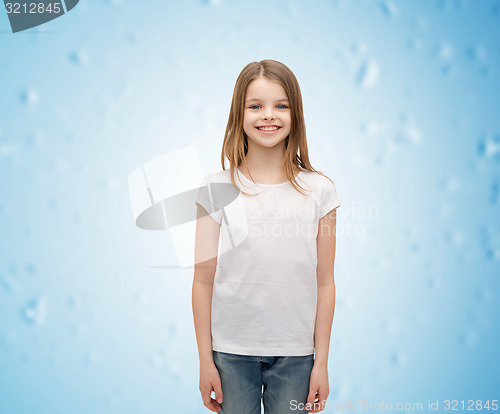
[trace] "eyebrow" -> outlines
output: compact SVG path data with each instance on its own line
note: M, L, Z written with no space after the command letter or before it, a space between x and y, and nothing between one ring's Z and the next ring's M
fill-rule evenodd
M262 99L254 98L250 98L245 101L248 103L254 101L259 101ZM288 99L284 98L283 99L279 99L275 102L289 102Z

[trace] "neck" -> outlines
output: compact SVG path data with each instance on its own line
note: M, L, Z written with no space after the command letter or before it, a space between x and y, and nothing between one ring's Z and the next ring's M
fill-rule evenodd
M268 183L270 184L282 182L286 180L283 170L285 143L284 141L272 148L255 145L250 141L248 151L246 157L246 165L240 165L239 168L244 174L248 176L251 174L255 181L262 183ZM295 175L297 174L298 170L296 170Z
M261 175L273 177L272 176L282 175L282 169L284 158L284 142L281 144L271 148L262 147L253 145L249 145L249 149L246 158L246 165L252 174L257 173L257 172Z

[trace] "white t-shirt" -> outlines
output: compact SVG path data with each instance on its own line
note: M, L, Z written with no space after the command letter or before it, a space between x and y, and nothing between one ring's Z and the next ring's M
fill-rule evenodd
M277 184L255 184L236 169L234 175L237 187L231 182L230 169L206 175L202 184L206 188L199 191L197 201L221 226L221 242L213 289L211 316L212 344L213 350L244 355L271 356L298 356L314 354L314 334L317 300L317 247L318 220L340 204L334 185L329 179L315 172L300 172L296 180L309 196L301 194L288 182ZM254 196L242 194L238 189L253 194L261 193Z

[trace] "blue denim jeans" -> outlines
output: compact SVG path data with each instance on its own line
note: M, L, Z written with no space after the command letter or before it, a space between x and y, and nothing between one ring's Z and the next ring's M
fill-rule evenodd
M264 414L307 413L307 411L298 409L299 404L306 404L309 391L309 384L310 376L314 363L314 354L302 356L252 356L232 354L213 350L214 362L219 372L223 396L222 409L218 414L261 414L261 400L264 407Z

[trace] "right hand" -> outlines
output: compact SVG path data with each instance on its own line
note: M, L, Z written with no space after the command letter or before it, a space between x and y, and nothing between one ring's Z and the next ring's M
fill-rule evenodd
M213 362L201 365L200 366L200 383L199 387L204 405L205 406L212 411L218 413L222 408L220 404L223 400L220 377L218 370ZM216 399L211 398L211 391L214 391Z

